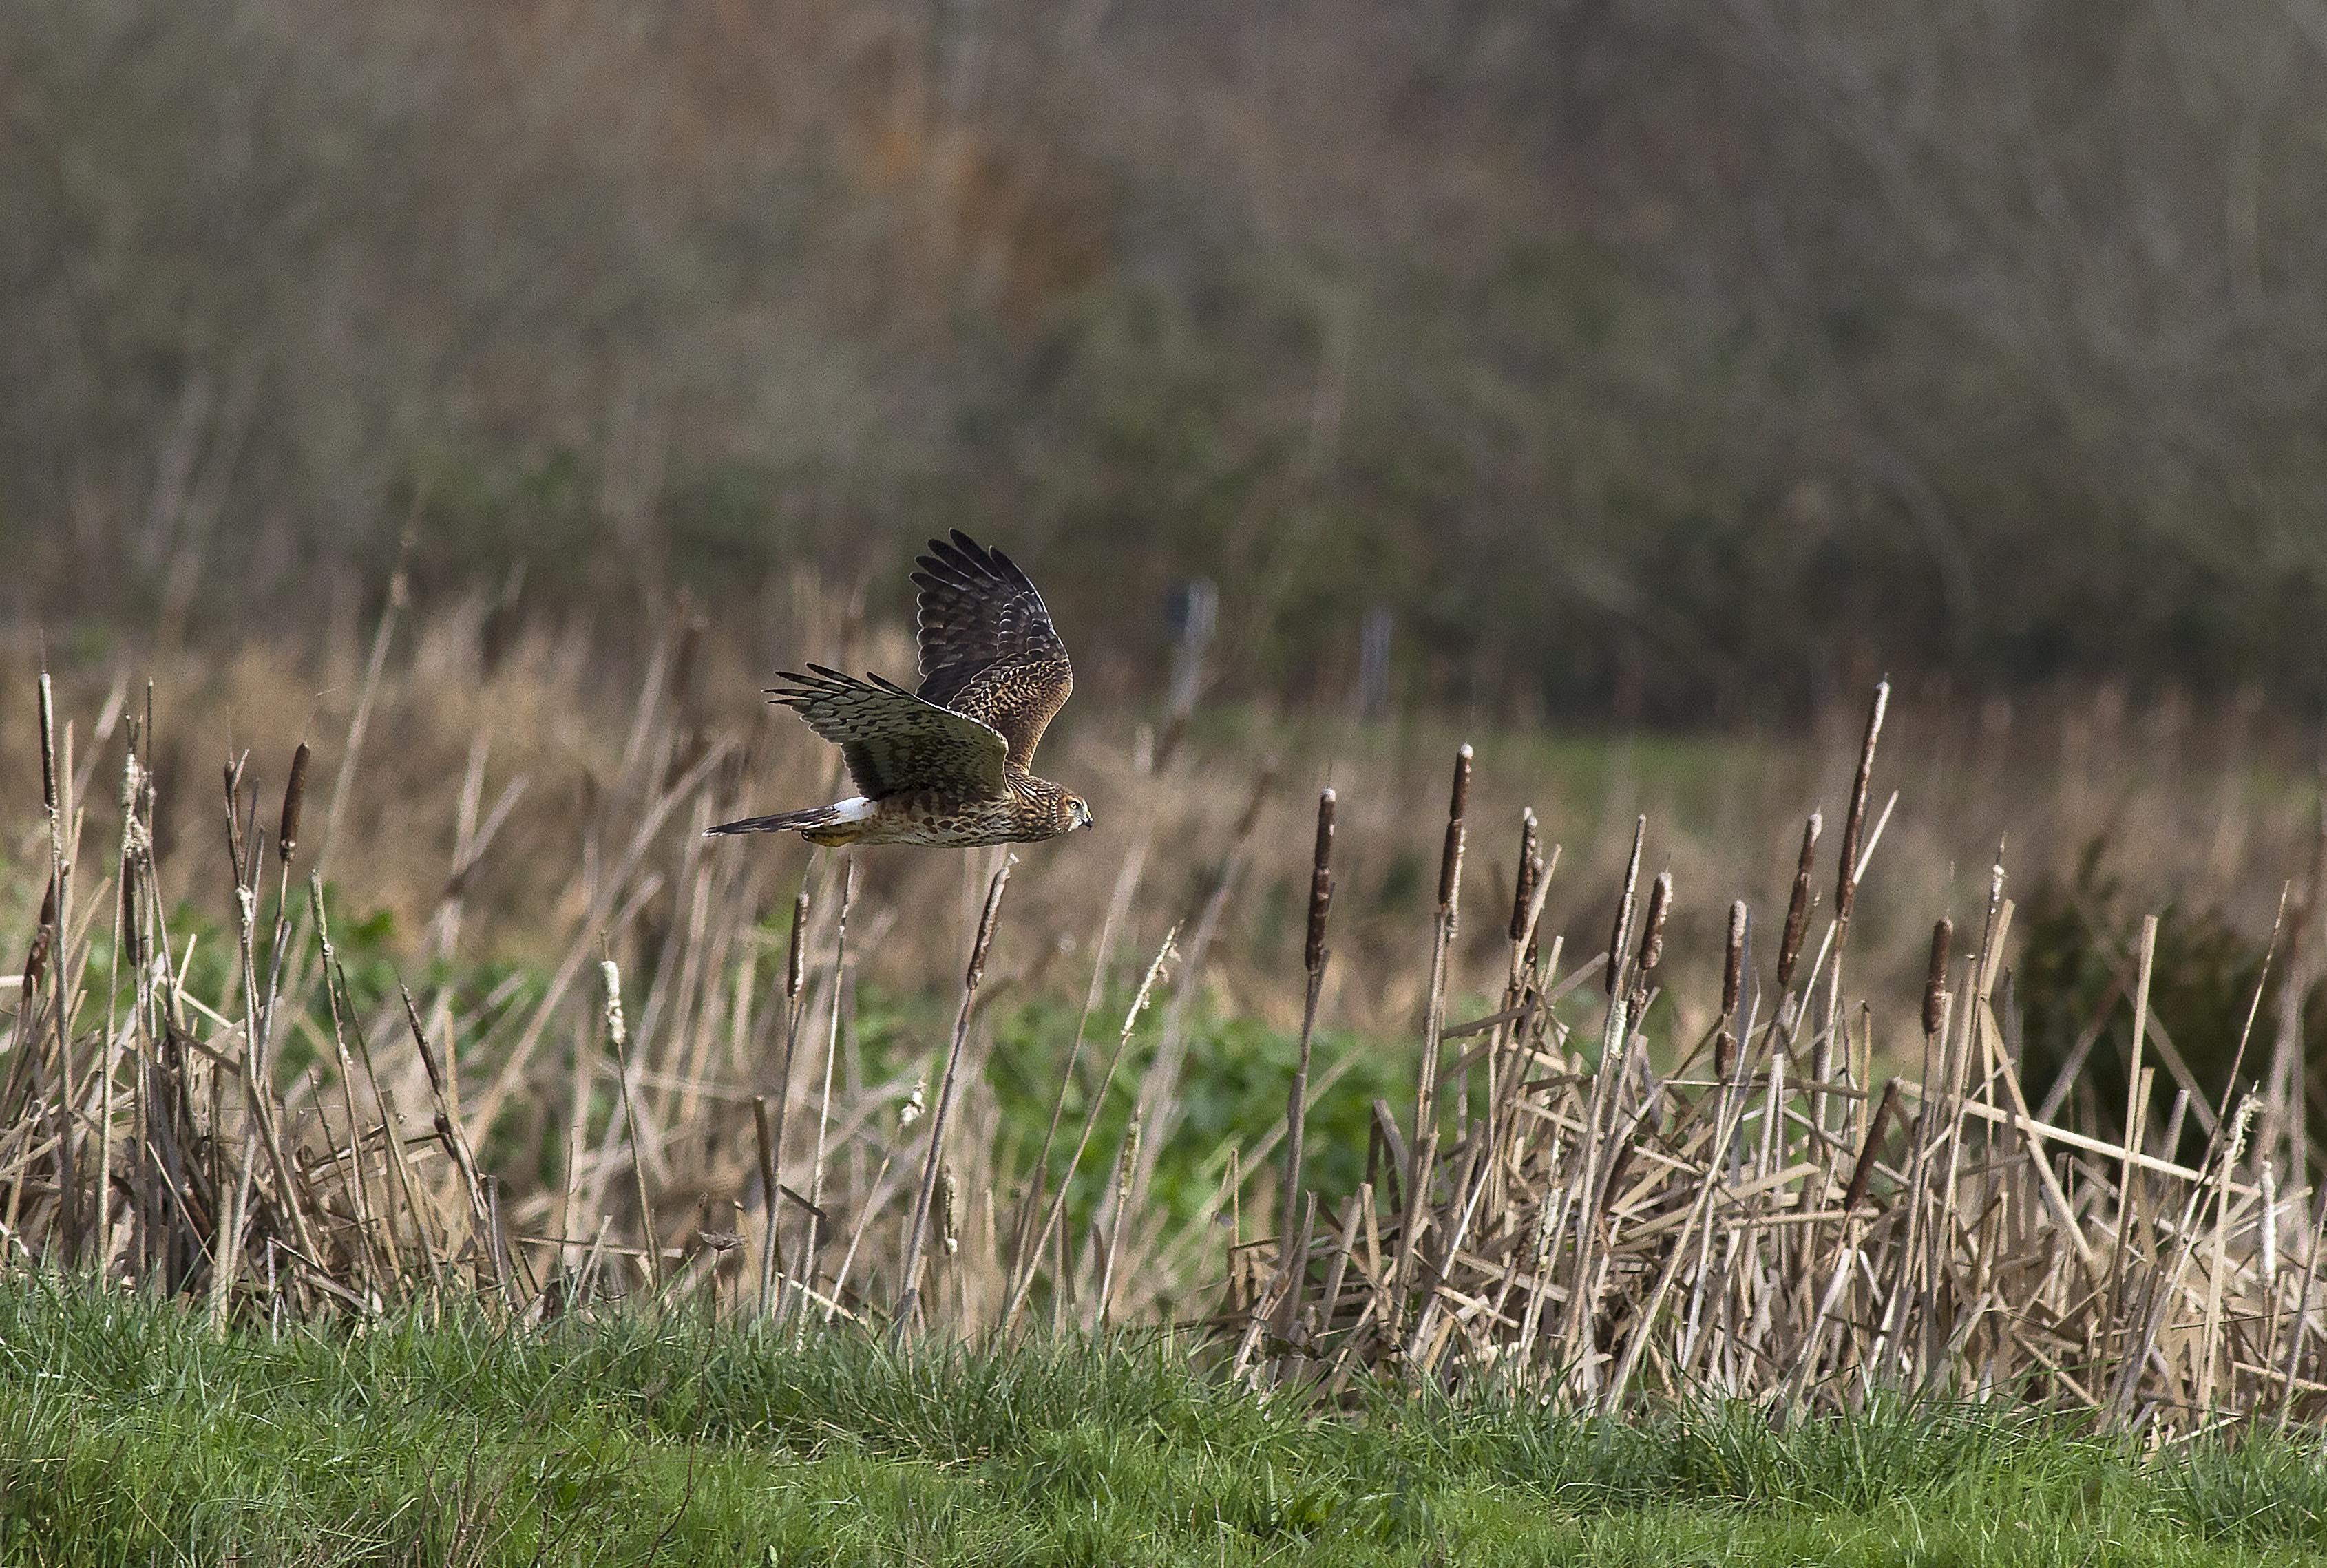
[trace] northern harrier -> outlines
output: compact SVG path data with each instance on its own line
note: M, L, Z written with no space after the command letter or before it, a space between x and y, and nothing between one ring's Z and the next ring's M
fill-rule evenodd
M812 663L805 675L781 671L786 686L770 689L771 700L792 708L822 737L838 744L861 794L828 806L727 823L708 829L714 835L791 830L819 845L857 843L972 846L1048 839L1092 825L1089 806L1078 795L1028 771L1037 743L1072 689L1071 665L1040 594L1016 564L956 530L949 542L933 539L916 565L921 689L913 694L874 674L861 680Z

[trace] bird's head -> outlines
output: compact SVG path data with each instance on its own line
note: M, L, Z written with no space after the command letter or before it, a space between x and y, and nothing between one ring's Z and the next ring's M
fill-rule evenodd
M1094 820L1088 802L1079 796L1070 793L1065 796L1063 803L1065 831L1069 833L1093 826Z

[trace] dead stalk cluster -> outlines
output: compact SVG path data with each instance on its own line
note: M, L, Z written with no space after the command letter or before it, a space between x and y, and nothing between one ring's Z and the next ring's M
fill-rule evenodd
M2051 1121L2062 1087L2030 1098L1998 991L2014 914L1999 868L1972 943L1936 923L1920 1019L1880 1020L1842 989L1855 902L1890 813L1870 809L1886 692L1870 713L1824 920L1815 911L1821 818L1810 817L1775 953L1757 961L1748 905L1730 907L1717 1019L1700 1040L1670 1038L1665 933L1689 891L1644 871L1654 835L1638 822L1606 947L1575 962L1542 919L1561 850L1521 820L1502 966L1481 1017L1454 1011L1486 978L1457 975L1472 761L1463 747L1448 799L1412 1097L1372 1103L1367 1179L1351 1192L1316 1187L1310 1113L1336 1074L1312 1069L1332 961L1336 794L1318 798L1300 981L1301 1032L1281 1134L1219 1159L1217 1192L1192 1219L1150 1196L1186 1047L1185 990L1251 857L1258 792L1189 930L1124 959L1127 1001L1103 985L1152 845L1135 843L1098 942L1086 1017L1120 1017L1103 1052L1075 1035L1040 1149L1005 1148L985 1079L992 1038L981 1015L1013 863L984 865L950 1034L899 1074L870 1072L855 1014L857 957L912 913L861 908L855 865L819 859L796 891L771 889L765 860L708 853L698 833L733 781L724 744L663 740L642 712L628 774L630 832L591 867L588 916L547 978L482 997L353 984L301 829L310 754L291 758L272 835L254 759L228 763L220 821L232 868L230 988L201 992L194 936L173 934L154 856L152 709L103 719L124 751L118 844L83 863L87 787L42 682L44 897L0 1059L0 1269L72 1269L185 1299L224 1322L459 1301L531 1321L612 1299L956 1337L1157 1320L1198 1325L1237 1375L1285 1394L1334 1399L1362 1376L1526 1387L1584 1409L1716 1395L1831 1409L1889 1390L2015 1397L2162 1429L2327 1414L2327 1296L2316 1277L2322 1216L2302 1120L2267 1087L2192 1106L2211 1138L2194 1166L2146 1119L2150 944L2138 955L2129 1131L2114 1143ZM640 904L664 895L680 913L659 944L614 946ZM471 810L446 887L446 926L482 844ZM1105 1133L1110 1096L1137 1100L1127 1125ZM1921 1068L1878 1080L1877 1059Z

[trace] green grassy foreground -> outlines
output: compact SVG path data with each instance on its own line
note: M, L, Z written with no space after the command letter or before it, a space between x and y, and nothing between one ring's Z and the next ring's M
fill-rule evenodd
M1618 1424L1386 1398L1352 1419L1313 1420L1277 1412L1190 1371L1185 1356L1157 1343L895 1358L858 1338L821 1337L790 1349L747 1330L631 1321L509 1337L474 1322L403 1320L372 1329L212 1338L178 1309L22 1283L0 1291L0 1563L1308 1563L2127 1564L2327 1563L2327 1455L2267 1442L2135 1461L2118 1449L2021 1418L1933 1407L1774 1433L1750 1411Z

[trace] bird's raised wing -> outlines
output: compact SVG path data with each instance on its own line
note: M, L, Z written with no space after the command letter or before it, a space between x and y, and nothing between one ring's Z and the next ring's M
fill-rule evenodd
M949 541L933 539L916 565L921 698L994 727L1006 741L1008 761L1027 768L1044 730L1072 691L1071 664L1042 597L1023 571L1003 552L984 547L958 529Z
M840 744L851 775L866 796L876 799L901 792L926 791L968 800L991 798L1003 791L1007 742L995 728L967 714L933 704L875 676L861 680L815 664L807 675L781 672L789 686L770 689L771 701L794 709L821 737Z

